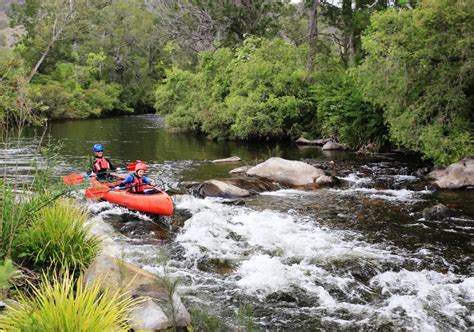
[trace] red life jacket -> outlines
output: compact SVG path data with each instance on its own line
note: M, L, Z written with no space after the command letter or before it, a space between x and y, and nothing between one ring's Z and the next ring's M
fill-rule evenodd
M102 158L104 157L100 158L95 158L95 162L93 166L93 167L96 172L105 171L110 169L110 165L106 158Z
M144 191L145 189L146 184L143 182L143 178L135 174L133 174L133 182L131 185L130 191L133 193L140 193Z

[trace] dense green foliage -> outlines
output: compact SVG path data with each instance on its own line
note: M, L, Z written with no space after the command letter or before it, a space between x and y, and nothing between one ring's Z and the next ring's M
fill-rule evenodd
M247 39L242 46L234 51L228 48L222 48L213 53L202 53L196 73L175 68L166 73L167 77L157 89L155 107L164 114L168 114L167 121L170 126L204 132L211 138L277 138L295 135L299 130L298 126L311 120L311 104L308 98L304 69L304 49L296 47L279 39L270 40L251 37Z
M130 309L137 305L138 301L132 298L125 293L114 292L106 288L99 282L95 282L89 285L84 285L82 276L75 280L70 275L66 274L61 277L54 276L51 282L48 275L43 275L41 283L38 287L32 285L33 290L32 294L20 294L18 304L9 308L0 318L0 329L8 331L113 331L129 331L131 328L128 322Z
M237 1L177 0L172 2L157 0L81 0L67 1L45 0L25 0L25 4L15 4L10 12L12 25L21 24L27 31L15 48L15 54L0 58L0 122L4 124L22 119L31 122L40 118L79 118L155 110L166 116L168 127L203 133L213 139L287 139L302 135L310 138L330 136L356 149L372 142L381 149L395 145L419 152L439 164L446 164L473 153L472 51L473 39L473 6L462 0L380 0L342 0L336 4L324 1Z
M359 70L361 84L368 99L383 107L385 117L390 129L390 136L393 141L423 154L441 164L458 161L464 156L474 153L473 135L474 107L474 62L473 58L474 34L474 8L471 3L463 1L433 0L424 2L416 10L397 10L391 9L373 16L370 28L363 40L367 56Z
M18 251L20 252L19 259L25 259L37 266L54 268L56 270L60 270L81 271L87 268L99 251L101 241L97 236L89 235L90 227L86 227L85 223L88 217L86 212L75 206L73 202L65 200L60 200L49 206L45 207L36 213L32 223L19 237Z
M97 71L97 66L80 66L69 63L58 63L54 71L48 75L38 74L35 80L30 86L30 94L32 101L41 106L37 108L38 114L50 119L79 118L84 118L92 116L99 116L103 112L115 110L129 111L129 110L119 99L122 89L120 85L116 83L109 84L104 81L98 80L94 77ZM96 54L89 54L89 58L96 58Z
M294 137L304 134L311 136L324 135L337 137L354 148L370 142L381 142L385 140L385 129L382 110L363 100L362 95L352 77L340 62L331 60L326 56L321 56L316 69L311 80L308 79L305 71L306 50L303 46L297 47L279 39L272 40L250 37L237 49L222 48L213 53L202 53L195 73L177 68L166 72L167 77L156 91L156 109L167 116L167 124L172 127L203 132L211 138L233 138L246 139L257 138L272 139Z
M326 63L321 70L316 73L315 79L316 83L311 88L312 94L316 104L317 113L316 118L316 125L323 136L330 137L335 137L349 146L350 148L357 149L367 144L375 144L379 148L383 148L387 143L387 130L384 124L384 117L382 109L367 101L363 97L354 75L336 64Z

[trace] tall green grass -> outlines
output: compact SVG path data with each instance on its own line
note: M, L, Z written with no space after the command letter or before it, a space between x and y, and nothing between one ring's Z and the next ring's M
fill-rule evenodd
M32 285L32 294L21 294L18 299L18 305L9 307L4 316L0 316L0 330L13 331L59 331L63 332L100 331L129 331L131 328L128 322L130 310L140 303L140 300L133 299L126 293L111 290L103 287L102 282L97 281L83 287L83 279L81 274L75 282L70 274L66 273L61 277L54 276L51 283L47 274L43 275L42 281L38 288Z
M0 181L1 192L0 197L0 206L1 210L0 221L0 259L10 259L17 244L17 239L20 233L21 233L30 226L35 215L38 211L55 200L64 193L52 194L47 192L35 193L28 191L26 187L15 188L5 182Z
M18 258L25 260L37 267L58 270L64 270L75 272L86 269L100 250L101 242L100 237L89 234L90 226L86 226L87 214L85 211L79 208L70 200L61 199L48 206L44 207L39 211L35 215L30 226L23 231L19 236L18 253Z

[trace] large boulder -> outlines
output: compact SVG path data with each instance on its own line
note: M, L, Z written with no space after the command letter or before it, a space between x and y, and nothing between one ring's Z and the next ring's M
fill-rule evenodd
M248 190L240 188L232 184L228 183L218 180L209 180L202 183L197 189L198 194L203 197L212 197L233 198L237 198L249 196L251 194Z
M95 280L100 279L104 281L104 285L114 290L126 288L132 297L145 300L141 305L133 310L130 322L134 330L162 330L177 326L185 327L189 325L191 320L190 315L184 306L177 294L170 294L165 281L155 275L119 259L105 255L99 255L86 272L84 276L84 283L89 284Z
M324 171L301 161L292 161L277 157L273 157L264 162L257 165L248 170L246 174L250 176L254 176L271 180L289 186L306 186L315 184L320 177L325 177ZM323 178L325 182L328 179Z
M446 169L432 171L428 176L434 179L437 186L444 189L457 189L470 186L474 186L474 159L470 158L468 159L464 159L457 163L451 164Z

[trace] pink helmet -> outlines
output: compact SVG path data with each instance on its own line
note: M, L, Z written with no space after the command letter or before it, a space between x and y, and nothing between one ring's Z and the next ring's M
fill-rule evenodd
M145 163L139 162L141 163L137 163L135 166L135 172L138 172L140 170L146 171L147 169L147 167Z

